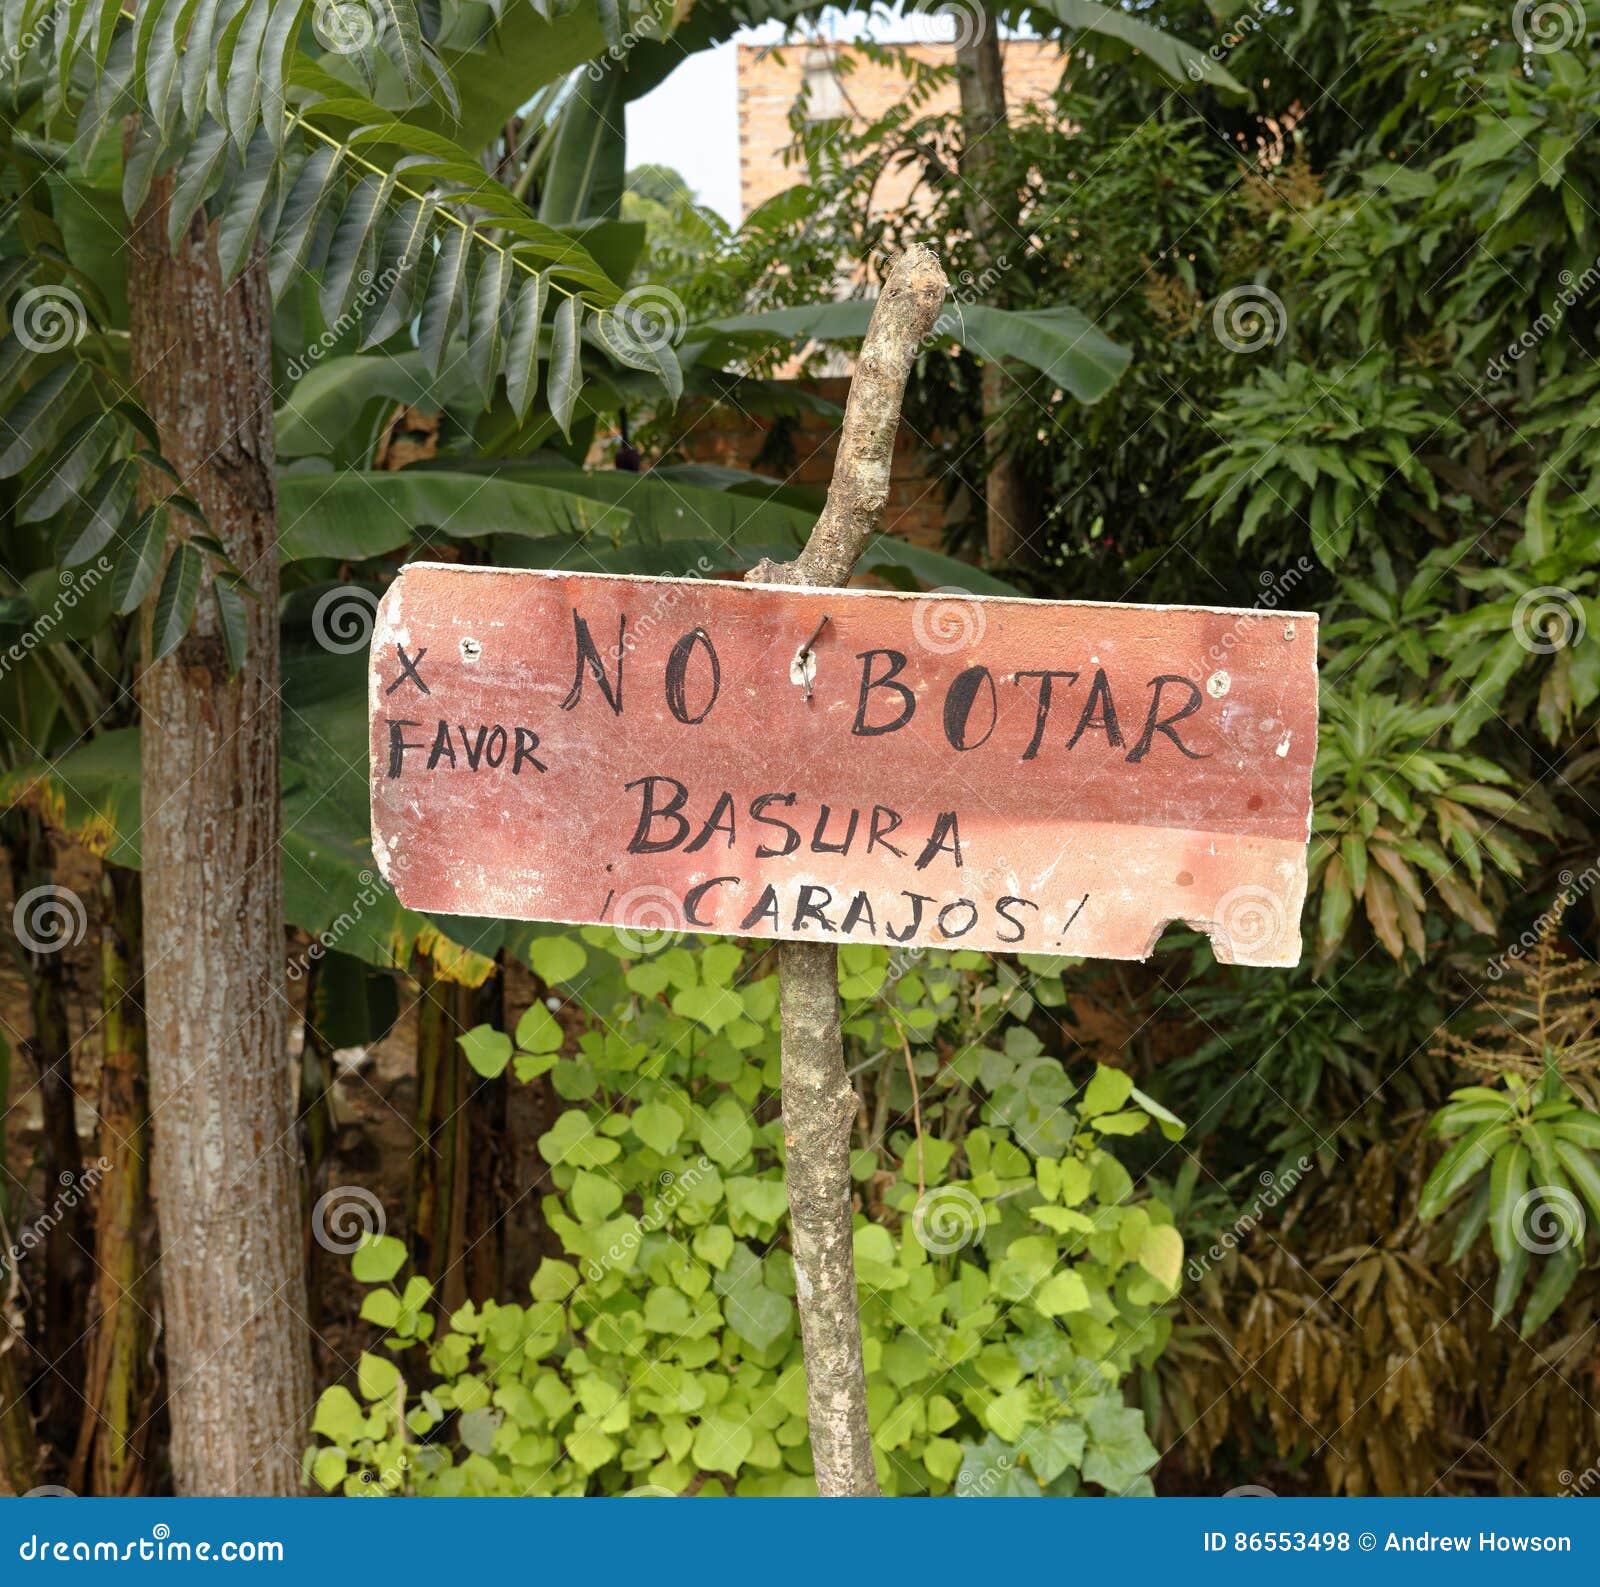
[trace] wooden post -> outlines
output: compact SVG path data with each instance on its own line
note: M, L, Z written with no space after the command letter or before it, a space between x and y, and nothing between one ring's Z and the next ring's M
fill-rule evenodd
M849 1167L851 1126L859 1104L844 1067L835 947L784 941L778 950L781 997L781 1099L785 1133L792 1248L807 1381L810 1436L818 1488L822 1496L875 1496L878 1492L870 1440L853 1251ZM852 381L826 505L798 558L782 565L765 560L747 575L752 581L817 587L844 584L871 536L879 530L888 496L893 451L908 374L941 308L948 283L932 250L917 245L906 252L892 268L871 319Z

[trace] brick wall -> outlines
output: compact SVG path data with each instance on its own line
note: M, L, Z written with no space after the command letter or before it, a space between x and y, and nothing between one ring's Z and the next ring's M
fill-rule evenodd
M738 47L738 107L742 214L746 214L804 177L804 166L784 163L783 152L793 143L788 117L803 88L803 63L810 45L788 44L776 52L765 46ZM1055 41L1006 39L1002 44L1008 103L1015 106L1048 98L1059 82L1067 59ZM839 75L845 93L864 121L877 119L905 97L908 82L899 69L865 59L849 46L826 46L833 55L848 62ZM902 206L910 196L918 174L911 168L885 174L874 196L875 212ZM954 45L902 45L905 54L930 66L953 63ZM953 78L928 99L923 114L935 115L956 110L959 92Z

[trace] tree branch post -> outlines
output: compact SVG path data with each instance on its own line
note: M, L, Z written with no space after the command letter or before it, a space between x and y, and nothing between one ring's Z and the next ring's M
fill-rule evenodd
M793 1260L807 1381L809 1429L818 1491L822 1496L875 1496L878 1491L870 1438L853 1249L849 1164L851 1127L859 1105L844 1066L836 950L832 945L785 942L778 947L781 1000L781 1096ZM942 306L948 282L932 250L915 245L895 262L876 304L852 380L826 505L798 558L783 565L764 560L747 575L753 582L825 587L846 583L862 551L881 524L889 492L892 459L907 378Z

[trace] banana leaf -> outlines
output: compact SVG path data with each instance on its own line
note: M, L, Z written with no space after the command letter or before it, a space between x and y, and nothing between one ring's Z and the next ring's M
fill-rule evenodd
M607 532L627 534L634 515L623 506L597 506L588 493L544 483L486 474L412 468L391 472L351 470L281 474L278 482L280 551L284 562L323 557L346 561L362 560L397 550L434 529L453 538L474 539L507 532L536 540L554 536L582 539L605 518Z
M984 360L1014 359L1029 365L1078 400L1090 405L1104 395L1128 367L1132 354L1105 336L1081 313L1066 304L1040 310L1018 311L949 302L938 320L935 330ZM858 341L865 333L875 303L871 298L857 299L726 317L691 327L681 352L683 361L721 367L734 357L783 345L796 345L809 341Z

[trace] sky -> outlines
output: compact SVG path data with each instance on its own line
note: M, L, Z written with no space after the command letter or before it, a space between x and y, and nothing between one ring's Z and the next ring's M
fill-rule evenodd
M656 89L627 106L628 164L661 164L676 168L701 200L734 225L740 221L737 104L737 48L740 43L771 44L783 39L783 26L775 24L742 31L732 42L687 57L682 65ZM916 40L929 42L953 38L955 17L936 13L903 17L829 12L818 30L824 37L845 43L867 35L884 42Z

